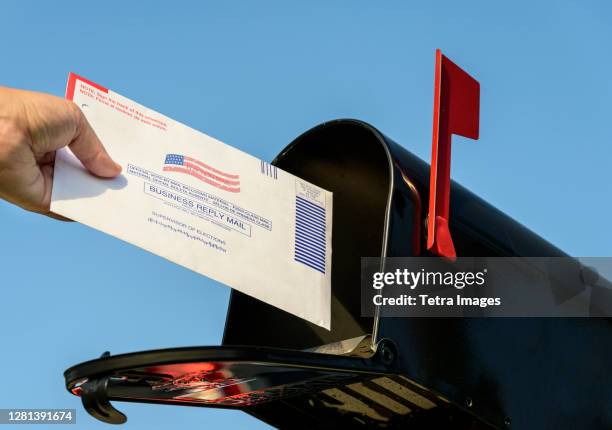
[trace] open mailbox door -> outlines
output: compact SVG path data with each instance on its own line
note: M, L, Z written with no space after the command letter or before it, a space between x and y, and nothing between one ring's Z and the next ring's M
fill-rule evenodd
M380 351L367 359L357 359L330 355L269 348L239 347L203 347L170 349L112 356L106 354L100 359L78 365L66 371L67 386L71 392L81 397L88 412L98 419L110 423L123 423L127 418L109 404L109 399L128 401L234 408L247 408L266 402L274 401L305 394L311 394L340 385L358 383L374 377L393 374L392 359L395 353L392 345L381 345Z

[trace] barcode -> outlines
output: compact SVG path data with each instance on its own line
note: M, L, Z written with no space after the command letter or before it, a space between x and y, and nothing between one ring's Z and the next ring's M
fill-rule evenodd
M295 251L294 260L309 267L325 274L326 260L326 213L325 209L305 199L298 196L296 199L295 242Z
M261 173L274 179L277 179L277 167L274 166L261 160L260 161L260 171Z

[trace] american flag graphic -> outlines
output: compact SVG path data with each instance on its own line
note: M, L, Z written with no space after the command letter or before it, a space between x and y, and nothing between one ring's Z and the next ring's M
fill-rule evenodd
M163 171L168 172L177 172L187 174L198 179L203 182L228 192L236 193L240 192L240 180L239 175L231 174L220 170L206 164L196 159L186 156L178 154L166 154Z

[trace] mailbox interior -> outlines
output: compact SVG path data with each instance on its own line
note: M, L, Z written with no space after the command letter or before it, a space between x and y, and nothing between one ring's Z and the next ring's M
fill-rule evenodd
M349 120L341 120L323 124L300 136L282 152L273 162L279 168L333 192L332 261L332 300L331 332L237 291L232 291L226 322L223 345L251 345L301 349L310 348L372 333L374 320L361 316L360 301L360 265L362 256L384 256L384 252L388 203L392 188L392 166L381 135L363 123Z

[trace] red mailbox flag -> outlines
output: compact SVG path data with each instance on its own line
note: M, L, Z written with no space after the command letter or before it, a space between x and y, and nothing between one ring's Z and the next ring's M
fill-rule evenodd
M434 91L434 110L431 171L427 247L432 253L454 260L456 256L455 250L449 228L450 182L451 134L456 134L473 139L479 139L479 121L480 87L479 83L440 52L439 48L436 52L436 65Z

